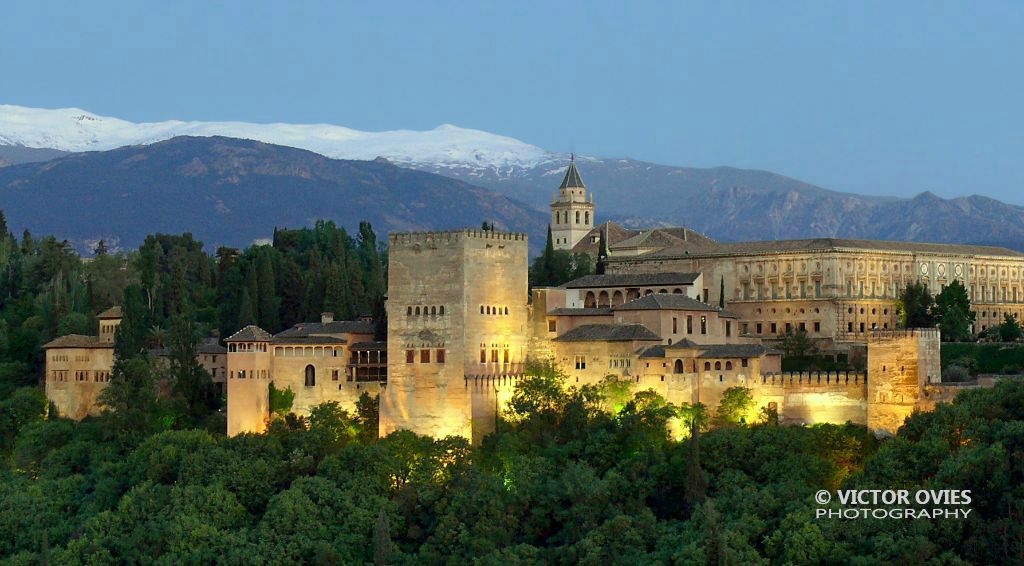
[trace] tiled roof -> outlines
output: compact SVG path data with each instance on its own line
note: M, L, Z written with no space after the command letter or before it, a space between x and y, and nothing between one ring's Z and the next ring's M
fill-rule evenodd
M670 345L666 346L667 349L699 349L703 347L689 339L685 338Z
M730 318L737 319L742 318L737 314L727 310L721 309L723 310L719 310L719 318Z
M232 335L225 340L227 342L239 342L243 341L248 342L267 342L271 341L272 337L269 333L255 325L248 325Z
M614 222L609 221L595 227L588 232L571 250L575 253L584 253L593 254L595 258L598 251L601 231L604 231L610 247L637 234L638 231L625 228Z
M314 345L343 345L347 343L345 339L332 336L319 335L311 336L283 336L277 335L272 338L271 343L276 344Z
M779 354L779 351L765 346L762 344L718 344L702 346L703 352L697 357L704 358L745 358L758 357L765 355Z
M547 314L551 316L608 316L612 314L612 308L605 307L593 308L572 308L560 307L551 310Z
M53 339L42 346L43 349L56 348L113 348L113 343L100 341L99 336L91 336L74 334L70 334Z
M98 314L97 317L99 319L114 319L123 317L122 308L121 306L113 306Z
M697 247L689 245L672 246L644 255L644 257L671 257L701 255L736 255L783 252L827 251L846 249L964 255L979 255L1013 257L1024 257L1024 253L1003 247L972 245L891 241L833 238L814 238L812 239L778 240L724 243Z
M665 345L657 345L651 346L642 350L639 356L641 358L665 358Z
M387 349L387 341L370 341L368 342L359 342L355 343L350 346L350 350L377 350L382 351Z
M574 188L585 188L581 175L579 173L574 161L571 161L559 189Z
M197 348L197 353L202 354L223 354L227 352L227 349L223 346L216 342L207 341L199 344Z
M610 246L612 253L616 250L630 248L656 248L663 249L667 247L685 245L685 241L662 230L650 230L639 232L633 236Z
M674 293L653 293L611 308L616 311L649 310L678 310L701 311L719 311L717 308L682 294Z
M301 323L297 324L291 328L276 334L274 338L288 338L329 335L346 334L375 334L375 326L373 322L365 321L333 321L326 323L315 322L309 323Z
M590 324L576 327L554 339L555 341L566 342L589 341L632 341L636 340L647 341L661 341L662 339L641 324Z
M563 285L566 288L600 288L646 286L692 285L700 275L700 273L662 272L664 273L640 273L588 275L578 278Z

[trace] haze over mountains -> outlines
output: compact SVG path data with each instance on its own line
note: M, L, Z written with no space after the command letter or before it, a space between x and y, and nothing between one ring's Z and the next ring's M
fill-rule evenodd
M549 204L569 156L494 134L446 125L427 131L362 132L338 126L174 121L137 124L76 109L46 110L0 105L0 164L42 161L67 152L103 151L131 144L148 144L182 135L242 138L304 149L336 159L369 160L382 156L395 165L457 179L509 196L501 199L488 191L477 192L462 210L409 206L396 215L392 200L371 200L355 211L367 218L378 218L383 229L421 229L478 225L482 219L495 220L498 225L542 236ZM635 160L580 157L580 169L589 188L595 193L598 220L613 219L632 225L686 225L723 241L827 236L1002 245L1024 250L1024 208L979 196L943 199L927 192L910 199L858 195L836 192L770 172L727 167L695 168L660 165ZM260 229L325 216L346 223L353 210L342 203L321 202L315 191L308 197L286 175L278 177L278 189L260 188L266 212L250 217L266 223ZM436 190L421 200L461 198L468 186L420 177L411 186L399 187L387 184L408 181L396 172L364 185L365 179L351 180L344 197L360 196L358 190L383 190L403 198L414 197L413 189L429 183ZM266 168L276 171L288 170L287 161L296 158L295 171L306 171L311 158L304 152L293 153L278 148L261 150L245 158L246 171L262 170L257 160L267 158ZM36 173L45 177L46 192L53 198L89 185L68 172L57 178L41 167ZM206 146L193 139L185 143L198 161L224 165L224 148L235 143L222 139ZM0 207L7 209L26 200L10 200L10 179L25 182L33 168L0 172ZM180 179L172 168L182 164L154 156L145 173L169 183ZM213 202L224 196L222 181L187 185L192 198ZM97 158L83 169L97 181L105 175L102 167L114 167L118 159ZM333 171L329 182L343 184L344 170L354 174L360 167L350 162L345 167L320 165ZM158 229L158 217L133 219L144 233ZM141 178L139 187L126 192L143 201L148 195ZM496 198L493 217L483 216L490 198ZM121 178L115 167L104 186ZM29 215L27 211L11 209L7 216ZM71 217L62 224L70 229L77 221ZM229 242L219 231L214 241ZM187 227L199 236L204 237L197 226ZM291 210L286 220L275 213ZM220 154L200 155L219 147ZM185 203L166 202L172 209ZM191 216L168 213L176 219Z

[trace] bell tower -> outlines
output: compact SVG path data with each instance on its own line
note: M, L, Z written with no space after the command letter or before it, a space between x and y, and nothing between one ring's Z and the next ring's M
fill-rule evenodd
M553 245L556 250L570 250L594 228L594 207L592 196L588 197L586 188L575 164L574 154L559 188L559 192L551 204L551 228Z

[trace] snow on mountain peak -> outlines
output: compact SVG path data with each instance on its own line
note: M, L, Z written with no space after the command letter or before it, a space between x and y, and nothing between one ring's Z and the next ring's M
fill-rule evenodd
M223 136L248 139L309 150L332 158L366 160L384 157L397 164L468 168L532 167L556 158L554 154L512 138L447 124L425 131L403 130L368 132L327 124L298 125L281 123L263 124L236 122L169 121L146 123L135 123L111 117L100 116L78 108L42 109L0 104L0 145L17 145L36 148L49 148L72 152L106 150L127 145L148 144L181 135L202 136Z

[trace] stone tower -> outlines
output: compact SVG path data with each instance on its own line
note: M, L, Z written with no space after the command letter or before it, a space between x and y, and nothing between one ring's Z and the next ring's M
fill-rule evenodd
M927 385L941 382L940 349L940 333L938 329L927 328L881 331L876 331L869 335L868 342L867 427L877 435L894 435L907 417L917 409L925 409L924 391Z
M594 228L594 207L592 196L588 198L586 188L575 164L574 155L559 188L559 193L551 204L552 215L550 223L554 248L558 250L570 250Z
M265 432L269 413L269 387L271 380L271 335L258 327L250 324L225 340L228 347L227 368L227 435L232 436L246 432L259 433Z
M467 230L463 231L390 234L389 242L388 297L388 382L380 401L380 436L402 429L439 438L453 434L477 441L488 426L493 427L493 400L489 403L490 417L482 416L481 401L475 397L469 380L487 376L496 380L520 373L527 354L528 321L527 238L525 234Z

